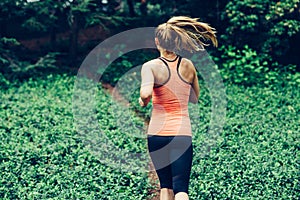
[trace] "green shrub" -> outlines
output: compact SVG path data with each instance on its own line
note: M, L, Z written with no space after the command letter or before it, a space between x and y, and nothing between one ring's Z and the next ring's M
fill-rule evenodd
M115 102L100 86L96 87L94 96L96 104L91 110L95 115L91 117L89 112L84 120L95 120L107 139L99 137L98 129L91 127L79 131L75 126L73 98L75 77L64 75L49 75L44 79L34 78L18 85L10 85L5 90L1 88L0 117L0 135L2 139L0 150L0 199L146 199L150 196L149 191L152 187L147 174L128 170L122 171L117 167L104 164L102 158L106 158L110 161L120 161L120 168L123 164L115 154L119 153L126 158L125 163L133 167L144 165L143 161L147 161L147 151L145 139L138 137L145 133L143 118L149 116L149 110L138 108L137 103L138 91L126 96L130 103L128 107ZM269 87L255 86L227 85L227 112L226 123L222 131L213 138L208 134L211 112L211 96L205 84L201 82L201 95L199 105L190 105L193 134L194 154L190 188L191 199L297 199L299 187L299 163L298 114L300 109L298 84L287 84L283 86ZM110 142L112 148L107 150L119 150L108 154L112 158L96 154L103 146L105 140ZM139 153L144 156L140 161L130 156ZM86 131L86 138L82 137L81 131ZM207 148L211 139L217 139ZM93 141L87 139L94 136ZM102 142L97 144L92 141Z
M226 44L232 44L240 49L243 48L244 44L249 44L249 46L257 51L259 55L266 54L276 60L285 60L287 64L292 62L288 58L294 59L298 57L296 51L290 51L298 45L297 42L293 36L299 34L299 27L300 23L298 15L299 4L299 0L283 0L279 1L265 0L247 0L243 1L235 0L230 0L226 5L222 13L222 20L226 29L226 33L220 36Z
M105 69L105 71L101 71L101 67L98 73L101 74L101 81L106 82L104 83L109 83L114 86L116 85L119 80L126 72L135 67L141 65L147 61L154 58L159 56L157 52L151 49L143 50L136 50L122 55L122 50L124 47L120 46L122 47L117 47L121 55L118 59L112 62L110 66ZM109 55L105 55L108 60L110 56L111 55L107 54Z
M299 129L298 125L299 123L298 113L300 109L300 105L298 101L300 94L296 87L292 86L274 89L270 87L265 88L256 86L246 88L242 86L231 85L227 87L227 93L228 105L226 123L223 132L219 135L223 140L213 147L209 155L205 156L201 156L203 154L201 147L205 138L196 136L205 134L206 130L195 133L194 142L195 150L191 180L191 199L293 199L297 199L299 186L299 172L298 174L299 163L296 158L299 157L299 141L298 137Z
M78 133L74 126L72 107L72 102L74 78L66 75L49 75L45 80L41 79L31 79L17 87L11 87L6 90L1 90L0 131L2 142L0 149L0 166L1 170L0 189L0 199L118 199L122 196L126 199L144 199L148 192L149 184L147 180L147 174L121 173L118 168L111 167L104 165L96 154L88 148L82 138ZM110 97L106 95L102 92L102 100L111 101ZM108 119L108 113L99 113L104 119ZM102 108L106 108L104 102Z
M243 49L239 49L233 46L229 45L230 46L222 46L220 49L220 58L216 58L214 59L218 64L221 75L225 82L230 83L236 84L240 84L245 86L262 85L294 84L300 83L297 77L300 75L296 73L296 66L294 65L282 66L278 63L274 61L271 57L265 54L259 54L254 50L245 45Z

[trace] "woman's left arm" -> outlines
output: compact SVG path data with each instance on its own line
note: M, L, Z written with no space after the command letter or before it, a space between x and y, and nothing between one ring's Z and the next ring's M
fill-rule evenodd
M154 82L154 78L153 73L151 67L149 63L145 63L142 67L141 74L141 82L140 95L139 102L142 107L147 106L151 99L153 90Z

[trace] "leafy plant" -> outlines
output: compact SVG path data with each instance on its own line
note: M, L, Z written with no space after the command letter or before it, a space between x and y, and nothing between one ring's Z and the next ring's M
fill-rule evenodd
M229 1L226 6L222 16L223 21L229 23L226 29L226 33L221 36L226 42L238 47L238 48L242 48L245 43L255 50L260 54L266 54L277 59L285 56L289 49L291 37L299 33L299 27L300 23L297 12L299 8L300 2L299 0L289 1L290 0L276 1L251 0L243 1L233 0L235 1Z
M290 65L282 67L279 63L273 60L269 55L265 54L258 54L256 50L251 49L247 44L242 49L229 45L227 46L222 46L220 49L220 54L221 60L217 56L215 59L219 66L220 71L223 79L232 83L248 86L260 84L264 84L269 85L275 84L293 83L293 81L285 81L286 78L289 79L296 76L292 75L296 73L296 65Z
M116 158L127 158L126 163L133 163L129 166L143 165L141 161L130 157L130 154L140 153L147 157L145 140L140 136L145 132L143 115L136 115L138 106L127 107L115 101L102 88L100 84L95 90L95 106L90 113L82 112L82 120L93 120L98 124L110 145L105 147L102 138L96 128L87 126L79 132L74 125L74 113L79 113L72 108L75 77L66 75L49 75L43 79L39 78L31 79L18 85L11 85L7 88L0 90L1 97L0 108L0 135L2 139L0 150L0 199L31 199L35 198L44 199L70 199L74 198L97 199L149 199L151 187L147 174L127 172L120 172L117 167L104 164L102 157L114 162ZM247 198L265 199L280 198L297 198L299 181L298 172L299 164L295 158L299 156L298 126L299 122L297 115L300 109L298 86L287 84L283 87L262 87L261 85L246 87L239 85L228 85L226 90L228 103L226 122L222 132L218 133L210 149L206 148L208 141L212 139L208 132L211 115L211 95L202 82L200 103L189 108L192 122L194 154L190 188L191 199L228 198L242 199ZM131 93L130 104L136 104L138 93ZM79 96L88 98L83 108L89 108L88 102L92 102L90 96ZM110 157L100 154L104 148L108 149ZM115 151L120 157L113 157ZM82 130L87 132L82 136ZM87 88L83 85L82 89Z

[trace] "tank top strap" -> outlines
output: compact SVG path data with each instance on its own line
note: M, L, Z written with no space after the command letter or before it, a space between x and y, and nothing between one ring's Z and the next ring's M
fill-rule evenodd
M163 57L159 57L159 59L169 62L175 62L176 61L178 57L181 57L179 55L175 55L177 56L172 60L167 59Z
M165 65L166 66L169 68L169 66L167 62L165 61L166 60L161 57L157 58L160 59Z
M175 59L171 60L169 60L165 58L161 57L157 58L160 59L169 69L171 65L172 67L170 68L176 69L178 71L180 63L181 63L182 57L178 55L177 55ZM174 65L173 62L177 61L178 60L177 64L176 66L174 62ZM168 64L169 62L170 64L170 65Z
M175 59L171 60L171 61L166 59L166 58L161 57L157 58L160 59L164 64L167 68L169 72L169 76L168 81L167 80L164 84L169 81L170 77L170 76L174 78L174 76L182 80L182 81L187 83L181 76L179 72L179 68L182 60L182 57L178 55L177 55ZM178 60L177 63L178 64L174 63L172 63L176 61L177 60ZM167 63L169 62L170 64Z
M178 73L179 68L182 58L180 55L179 58L176 69Z

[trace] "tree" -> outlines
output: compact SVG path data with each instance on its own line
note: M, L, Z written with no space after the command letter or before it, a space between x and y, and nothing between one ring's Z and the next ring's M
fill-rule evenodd
M249 44L250 47L261 53L269 55L277 59L284 59L290 48L290 41L292 37L299 33L300 27L300 23L299 0L283 0L279 1L265 0L247 0L245 1L233 0L228 2L222 16L224 23L229 25L226 29L227 34L223 35L223 39L234 46L241 47L245 44Z

